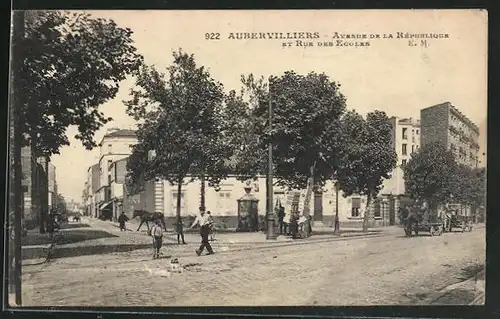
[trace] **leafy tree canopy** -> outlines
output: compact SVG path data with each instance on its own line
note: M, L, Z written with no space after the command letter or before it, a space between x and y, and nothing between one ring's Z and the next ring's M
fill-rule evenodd
M452 185L456 182L456 177L459 172L459 168L452 152L447 150L443 143L435 142L424 145L417 152L412 154L411 158L403 169L404 173L405 185L406 193L412 198L420 200L425 200L434 206L438 204L446 203L450 200L450 196L456 188Z
M222 84L212 79L209 73L203 66L197 67L194 56L179 51L173 53L174 62L167 70L168 78L154 67L143 65L136 80L137 89L131 89L131 99L124 102L130 115L137 119L143 120L138 129L138 145L133 149L133 153L127 167L130 182L159 177L176 184L189 174L206 176L209 182L218 183L227 173L226 159L230 154L222 138L222 107L224 96ZM149 161L147 155L150 150L155 150L156 157Z
M21 68L18 79L24 98L23 119L26 145L33 139L39 153L47 155L58 154L60 147L70 143L66 135L67 126L76 125L79 133L75 136L88 150L97 145L93 138L95 132L111 119L104 116L98 109L100 105L115 97L119 88L119 84L127 75L137 70L142 60L133 44L132 31L127 28L120 28L111 20L92 18L90 14L58 11L26 11L25 16L25 37L21 44L24 63Z

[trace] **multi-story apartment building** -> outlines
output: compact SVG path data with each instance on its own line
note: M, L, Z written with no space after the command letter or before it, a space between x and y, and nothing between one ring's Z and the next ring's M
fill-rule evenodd
M116 220L121 212L123 203L123 195L126 173L127 175L127 171L126 167L128 158L123 158L112 163L110 167L111 173L111 185L110 183L111 197L112 205L113 219Z
M405 191L404 174L403 169L410 159L412 153L418 151L420 144L421 129L420 120L412 118L406 118L390 117L390 123L392 127L391 136L392 146L397 155L397 166L392 172L390 178L384 181L378 202L382 204L380 208L384 210L384 216L387 216L390 225L399 223L397 211L400 206L405 204Z
M135 131L127 129L118 129L114 128L107 131L100 144L99 171L99 188L97 191L95 201L99 206L99 214L108 218L112 218L111 181L112 175L111 166L114 161L128 157L132 151L131 147L137 143L137 139Z
M426 143L436 142L440 142L443 146L452 151L455 155L458 163L474 168L478 167L479 161L479 127L469 119L454 106L449 102L445 102L440 104L428 107L421 110L422 139L421 142L423 147Z
M98 209L96 200L100 186L100 178L99 165L98 163L91 166L87 169L87 180L85 183L86 192L84 203L85 204L88 216L94 217L98 217Z

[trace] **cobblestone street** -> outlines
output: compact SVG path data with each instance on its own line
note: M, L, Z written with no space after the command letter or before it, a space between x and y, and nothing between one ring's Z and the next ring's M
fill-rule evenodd
M260 306L281 305L342 305L435 304L444 288L473 276L470 272L485 264L485 239L484 228L478 228L469 233L451 233L438 237L405 238L401 235L368 238L348 239L306 243L302 245L249 246L244 249L226 252L223 244L214 243L215 255L198 257L194 254L195 244L164 247L164 254L179 258L183 272L170 272L170 261L167 255L158 260L152 260L151 251L144 250L104 255L67 258L59 259L47 264L23 266L23 306ZM465 296L445 301L448 304L466 304L474 299L474 291L468 291Z

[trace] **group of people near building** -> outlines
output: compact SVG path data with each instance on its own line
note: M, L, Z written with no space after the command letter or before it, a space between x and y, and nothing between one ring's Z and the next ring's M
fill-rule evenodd
M285 211L284 207L280 206L278 209L279 233L282 235L286 235L290 236L294 239L308 237L310 237L312 233L312 216L305 217L304 215L299 213L299 211L294 211L287 215Z

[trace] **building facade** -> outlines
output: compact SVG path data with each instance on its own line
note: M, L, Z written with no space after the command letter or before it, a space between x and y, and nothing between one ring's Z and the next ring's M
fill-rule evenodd
M111 183L112 175L111 166L113 162L128 157L132 152L131 147L137 143L137 139L135 131L126 129L108 129L100 144L99 171L99 187L94 196L95 203L98 204L99 216L104 216L107 218L112 218L113 213L111 189Z
M37 225L40 217L40 212L44 211L46 214L55 202L57 192L56 171L55 166L50 163L50 158L46 157L40 157L36 159L35 170L33 173L32 159L30 147L28 146L21 149L22 181L22 214L28 227L33 227L33 225ZM38 207L34 208L32 204L32 191L33 187L38 194ZM32 175L35 174L34 178L35 184L32 184Z
M86 214L91 217L98 217L98 209L96 199L98 191L100 187L100 178L99 165L98 163L91 166L87 169L87 180L84 185L84 191L85 197L82 203L84 203L86 208Z
M48 172L49 176L48 183L49 183L48 188L49 186L48 193L49 191L48 198L48 203L49 209L55 208L58 192L56 177L57 177L56 171L56 167L51 163L49 161L48 166Z
M124 189L125 179L127 172L126 166L128 157L116 161L112 163L110 167L111 175L111 182L110 186L111 194L111 199L110 197L112 207L113 217L114 220L118 220L117 219L122 210L123 202L123 193Z
M213 216L230 228L236 228L238 224L238 201L245 193L245 187L249 184L251 188L251 192L258 200L258 214L263 217L266 213L266 176L261 176L255 181L242 182L233 177L229 177L221 183L217 189L206 185L205 192L205 205L207 211L211 211ZM122 210L132 219L134 210L143 210L162 213L166 216L167 224L172 225L176 218L177 198L177 185L172 185L166 181L145 182L144 189L139 194L128 195L124 186ZM334 222L337 196L333 182L329 181L325 186L322 192L313 195L310 204L310 213L314 218L314 222L320 222L325 226L333 226ZM338 195L339 219L342 227L361 227L366 205L366 196L356 196L344 197L341 190ZM201 185L199 178L189 182L192 179L187 177L181 188L181 217L190 221L197 214L200 205ZM280 187L274 187L273 192L273 199L276 205L277 200L284 206L286 215L290 213L294 204L301 213L303 208L306 191L302 190L289 191ZM389 206L384 201L372 202L373 219L371 222L373 226L389 225Z
M452 151L455 156L458 163L474 168L478 167L479 161L479 127L476 125L449 102L445 102L437 105L431 106L421 110L421 125L422 137L421 142L424 147L427 143L438 142L443 144L447 149Z

